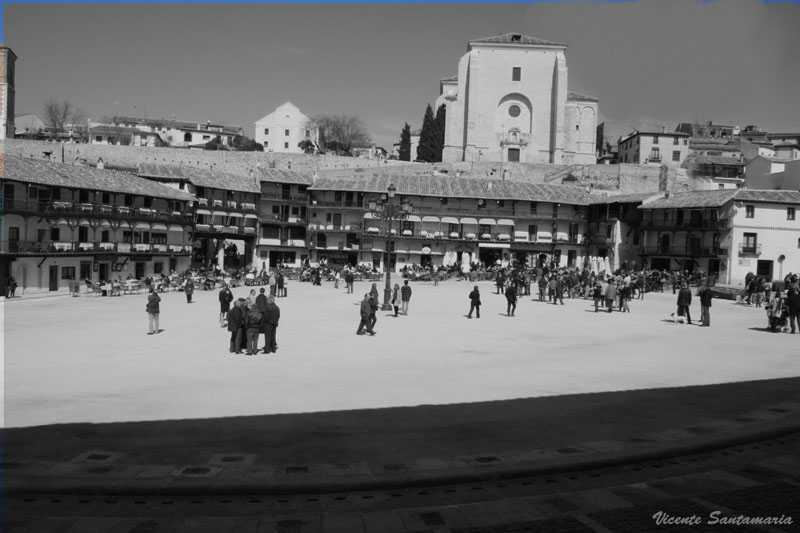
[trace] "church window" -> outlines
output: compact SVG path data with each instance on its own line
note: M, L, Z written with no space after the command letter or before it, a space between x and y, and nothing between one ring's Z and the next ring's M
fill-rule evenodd
M521 79L521 67L513 67L512 70L512 81L520 81Z
M513 117L517 117L520 115L521 111L519 106L517 105L511 105L508 111L510 116Z

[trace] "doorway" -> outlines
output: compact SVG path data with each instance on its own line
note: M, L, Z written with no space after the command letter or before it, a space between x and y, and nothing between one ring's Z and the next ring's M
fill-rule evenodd
M49 291L58 291L58 265L51 265L49 268Z
M773 260L757 260L757 270L756 275L759 276L764 277L771 280L773 275Z
M110 264L106 262L100 262L98 268L99 276L99 280L104 281L108 281L111 279L110 270Z

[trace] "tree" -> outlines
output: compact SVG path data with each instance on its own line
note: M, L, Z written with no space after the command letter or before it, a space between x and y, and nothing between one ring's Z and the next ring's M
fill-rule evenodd
M204 147L205 150L220 150L227 151L229 148L224 145L220 135L216 135L215 138L206 143Z
M44 105L44 115L46 123L51 127L56 140L60 138L67 130L67 126L72 126L81 121L85 121L85 113L74 105L68 100L60 101L54 98L50 98Z
M419 143L417 147L417 151L416 158L428 162L433 162L435 158L435 149L436 131L435 133L436 124L431 105L429 103L426 108L421 131Z
M435 122L436 124L436 131L434 147L434 162L441 162L445 140L445 132L446 108L444 104L441 104L437 110Z
M308 139L302 141L298 143L298 147L306 154L313 154L316 149L315 143Z
M231 149L237 151L259 151L264 152L263 145L262 145L247 137L243 135L236 135L233 139L231 143Z
M405 123L405 125L401 132L400 141L399 152L398 156L400 161L410 161L411 143L411 135L409 123Z
M316 144L319 152L333 151L338 155L342 153L349 154L354 145L363 144L369 144L371 140L361 119L354 115L332 115L320 114L310 119L306 128L311 130L316 137Z

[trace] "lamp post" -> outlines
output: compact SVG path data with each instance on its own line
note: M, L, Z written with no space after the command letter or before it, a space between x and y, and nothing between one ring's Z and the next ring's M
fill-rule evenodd
M393 239L392 232L392 220L403 220L407 219L412 210L412 206L406 199L400 204L395 204L393 201L396 191L395 185L390 184L387 190L387 194L383 194L380 203L372 200L368 203L372 218L381 220L386 222L387 232L387 259L385 264L386 276L384 294L384 301L382 306L382 310L392 310L392 305L390 304L391 292L391 279L390 262Z

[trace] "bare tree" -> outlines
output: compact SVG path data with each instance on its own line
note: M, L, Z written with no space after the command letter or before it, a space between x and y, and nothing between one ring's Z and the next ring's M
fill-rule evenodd
M353 115L330 115L320 114L310 119L307 126L313 133L317 147L320 152L333 151L337 153L349 153L352 147L359 144L369 144L371 140L361 119Z
M70 120L74 111L73 106L69 100L59 101L55 98L51 98L44 104L44 114L46 123L51 127L56 141L65 130L65 126Z

